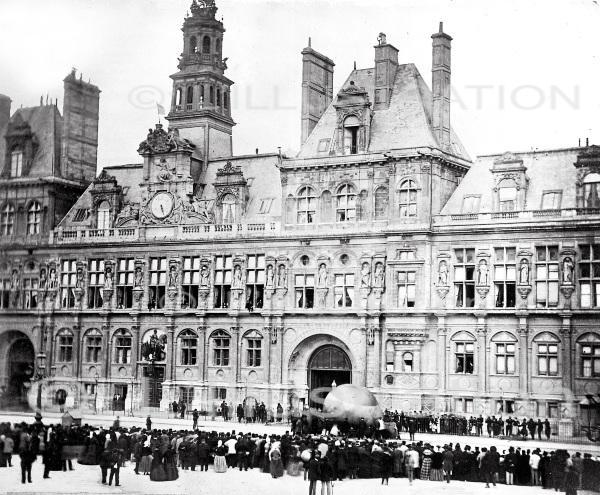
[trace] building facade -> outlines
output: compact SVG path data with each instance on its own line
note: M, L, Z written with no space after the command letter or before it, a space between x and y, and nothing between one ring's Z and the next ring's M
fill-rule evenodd
M335 96L332 89L334 62L309 46L302 51L302 147L295 158L274 154L231 156L230 85L222 55L225 33L212 0L194 1L183 26L184 47L174 79L168 131L159 123L139 145L141 163L105 167L89 181L42 243L11 243L3 236L0 352L4 354L3 384L14 391L16 363L30 362L26 372L37 380L18 382L36 405L135 410L157 407L165 410L174 399L209 413L217 404L261 401L294 409L320 404L324 388L350 382L371 388L383 407L405 410L549 417L569 427L588 421L581 401L600 392L600 242L596 234L600 220L600 149L594 146L537 152L490 155L472 161L450 126L451 39L441 28L432 37L432 78L431 91L414 65L398 63L398 51L381 33L374 51L374 68L353 70ZM3 207L10 205L19 180L13 176L2 181Z

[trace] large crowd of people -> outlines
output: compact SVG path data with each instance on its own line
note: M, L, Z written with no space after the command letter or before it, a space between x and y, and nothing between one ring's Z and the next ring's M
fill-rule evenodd
M227 433L214 431L161 429L153 428L149 417L145 427L122 428L118 421L111 427L45 425L38 414L33 423L0 424L0 467L15 466L14 454L20 457L22 483L31 483L31 465L40 458L44 466L44 478L49 478L53 471L72 469L75 458L81 464L100 466L101 483L120 485L119 471L128 461L136 474L148 476L151 481L162 482L178 479L180 469L204 472L212 468L217 474L232 469L244 470L258 469L274 478L285 476L303 476L308 483L309 495L314 495L319 483L323 492L330 493L332 481L359 478L376 478L386 485L391 477L406 477L412 485L414 480L483 482L487 486L498 483L539 486L543 488L568 491L579 490L600 490L600 458L585 453L518 447L496 449L492 440L487 448L473 447L461 443L431 444L425 442L384 438L375 430L367 428L359 433L351 427L346 432L336 424L331 431L314 434L298 426L283 435L262 435L233 430Z

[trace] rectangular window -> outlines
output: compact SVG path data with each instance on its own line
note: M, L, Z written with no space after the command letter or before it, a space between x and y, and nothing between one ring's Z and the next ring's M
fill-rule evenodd
M201 268L200 263L200 257L194 256L196 257L183 257L183 273L182 296L182 308L198 308L198 298L200 283L200 272Z
M549 376L554 376L558 375L558 345L551 343L540 343L538 346L538 351L537 355L538 359L538 375Z
M226 308L229 306L230 298L232 275L232 255L222 255L220 256L216 256L215 261L214 297L214 308Z
M471 398L456 398L455 401L455 411L461 413L473 413L473 399Z
M314 290L315 278L314 274L297 274L294 279L295 281L295 307L309 309L314 307Z
M122 258L118 260L117 267L117 308L121 309L132 308L133 306L134 271L135 270L133 258Z
M96 391L96 384L94 383L84 383L84 387L85 393L86 395L91 396L95 395Z
M516 299L516 248L495 248L494 282L495 290L495 307L504 308L515 307Z
M513 343L496 343L496 374L508 374L512 375L515 374L515 355L516 345Z
M229 366L230 339L229 337L225 336L220 336L213 339L214 348L213 351L213 366Z
M102 291L104 286L104 260L98 259L89 260L88 269L89 280L88 283L88 308L101 308L103 305Z
M254 338L248 338L247 341L247 366L252 367L257 367L261 366L262 343L262 339Z
M189 411L190 407L189 406L193 403L194 397L194 388L192 387L179 387L179 398L187 407L185 408Z
M0 308L4 309L8 309L10 306L10 300L11 292L10 290L11 286L11 282L9 278L4 279L0 280Z
M101 336L88 336L86 339L86 362L91 363L96 363L100 361L101 343L102 339Z
M508 400L496 400L496 414L512 414L515 412L514 407L514 400L510 400L506 399Z
M38 307L38 291L39 285L38 278L34 277L27 277L23 279L23 309L34 309Z
M542 202L541 209L545 210L560 209L561 202L562 196L562 191L551 191L547 192L544 192L542 196Z
M58 362L71 362L73 357L73 336L67 335L63 335L59 337L58 344Z
M456 364L455 371L456 373L473 374L474 370L474 343L468 342L456 342L455 352Z
M265 256L261 254L259 255L248 255L247 259L246 280L246 308L251 311L255 308L263 308L263 300L265 277Z
M74 291L76 287L76 260L62 260L61 265L61 278L60 299L62 308L71 308L75 307L75 295Z
M23 155L23 151L13 151L11 154L11 177L19 177L22 175Z
M165 305L167 262L165 257L161 257L159 258L150 258L149 282L148 309L162 309Z
M321 139L318 144L318 147L317 151L320 152L324 152L328 151L330 140L331 139Z
M416 272L412 271L401 271L397 273L398 303L398 307L400 308L415 307L416 283Z
M456 302L456 307L474 307L475 303L475 250L472 248L461 248L455 250L454 278L454 282Z
M600 344L583 344L581 347L581 376L587 378L596 377L600 377Z
M120 336L115 339L115 362L119 364L126 364L131 362L131 354L132 338L125 336Z
M514 187L502 187L498 189L500 210L502 212L508 212L515 211L516 209L517 189Z
M259 210L259 214L267 214L270 212L273 201L273 198L265 198L261 199Z
M581 259L579 266L580 296L581 308L593 308L600 307L600 245L580 245ZM572 270L572 260L566 257L563 263L563 280L570 283L573 281L572 274L570 279L568 279L569 274L567 270Z
M539 308L549 308L558 306L559 292L559 254L558 246L537 246L536 250L535 274L536 282L536 306Z
M339 308L346 307L352 307L354 295L354 274L335 274L335 279L334 296L335 306Z
M463 201L462 209L462 213L468 214L479 213L480 196L464 196Z
M213 399L218 400L226 400L227 396L227 389L225 388L214 388L213 391Z
M186 335L182 336L180 343L181 347L180 360L180 365L185 365L192 366L197 364L197 339L196 335L190 332Z

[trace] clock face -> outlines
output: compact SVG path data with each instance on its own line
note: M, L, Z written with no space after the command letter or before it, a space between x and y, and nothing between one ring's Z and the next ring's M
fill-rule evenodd
M160 219L165 218L170 215L172 211L174 203L173 197L170 193L164 192L159 192L152 198L151 205L151 212L155 217Z

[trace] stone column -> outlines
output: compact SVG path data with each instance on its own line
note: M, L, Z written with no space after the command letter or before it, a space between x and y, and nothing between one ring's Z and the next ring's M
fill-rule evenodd
M447 355L446 350L447 332L445 318L445 314L437 314L438 322L437 333L437 337L438 377L438 386L440 393L445 393L447 388L447 365L446 361Z
M137 317L134 317L134 321L131 327L132 340L131 349L131 373L134 378L137 378L138 374L137 365L138 359L138 354L140 345L139 341L140 339L140 327L137 320Z
M573 390L573 372L574 358L572 338L571 314L561 314L562 324L560 331L561 336L562 360L562 366L563 388L565 390Z
M531 373L529 363L529 355L531 352L528 341L528 325L527 316L521 316L519 319L518 333L519 353L519 392L527 396L529 395L531 379Z
M241 355L240 348L241 343L240 338L240 326L231 326L232 341L232 345L233 355L231 360L234 366L234 372L235 380L236 384L241 382L241 366L240 359Z
M167 327L167 348L168 348L166 361L168 377L169 382L175 380L175 364L176 356L174 355L175 349L175 325L170 323Z
M110 334L111 328L109 324L107 322L102 326L103 332L103 340L105 344L104 347L104 375L105 379L110 378L111 348L112 349Z
M82 366L81 343L81 325L73 326L73 345L74 349L73 364L74 362L73 371L73 375L78 378L81 378L82 374Z
M204 337L203 340L203 347L202 370L202 380L205 384L207 380L207 372L210 358L209 355L209 348L210 340L208 332L209 332L208 328L205 326L198 329L202 328Z
M485 394L488 392L488 371L487 348L487 344L486 340L487 331L486 327L485 316L478 316L477 327L477 337L478 361L477 365L479 381L479 391Z

